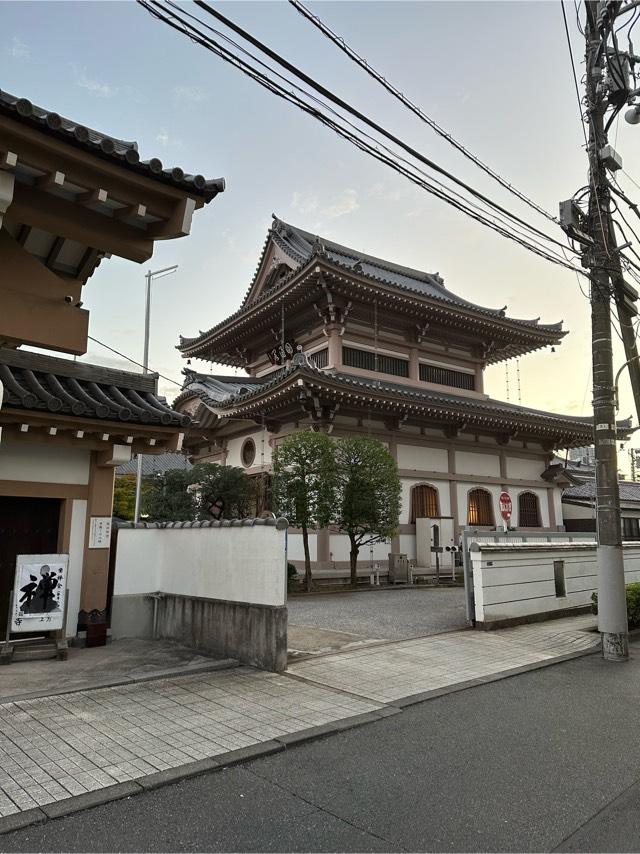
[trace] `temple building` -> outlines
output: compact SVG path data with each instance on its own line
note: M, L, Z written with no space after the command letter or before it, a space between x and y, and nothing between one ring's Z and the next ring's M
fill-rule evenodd
M178 348L183 356L244 370L246 376L221 376L186 368L184 389L173 405L197 423L186 435L186 446L194 460L241 466L260 483L258 511L269 507L269 474L273 447L292 431L313 428L339 436L368 435L385 443L398 463L403 498L399 532L393 543L376 545L374 559L384 559L391 550L429 566L434 524L438 526L440 543L456 544L464 526L491 529L500 523L499 494L506 489L513 499L512 528L562 531L561 488L569 484L560 467L550 465L554 449L586 445L592 442L592 422L587 419L536 410L492 399L484 391L485 366L559 344L566 333L560 325L509 317L504 310L475 305L446 288L442 277L372 257L301 230L274 217L253 279L237 312L194 338L181 338ZM325 529L312 538L312 557L317 567L347 566L349 554L347 538ZM290 557L302 559L301 539L291 532Z
M114 470L137 452L152 454L178 450L191 419L171 409L157 391L157 376L109 369L42 352L26 351L23 344L72 356L87 352L89 314L82 306L82 289L103 259L114 255L140 263L152 257L155 241L189 235L193 215L224 190L224 180L188 174L178 167L165 168L159 159L141 160L136 142L120 140L0 91L0 625L5 628L18 555L45 554L68 555L66 637L72 636L91 619L105 623L109 587L110 539Z

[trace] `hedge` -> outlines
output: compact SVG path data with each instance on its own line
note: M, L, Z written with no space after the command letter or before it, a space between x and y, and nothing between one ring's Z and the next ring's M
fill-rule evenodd
M629 629L640 628L640 582L635 582L626 585L625 591L626 595L627 616ZM592 610L594 614L598 614L598 595L594 592L591 597L592 603Z

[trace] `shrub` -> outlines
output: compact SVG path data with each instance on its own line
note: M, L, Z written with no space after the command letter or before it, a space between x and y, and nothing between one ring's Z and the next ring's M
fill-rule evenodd
M625 591L626 597L627 616L629 629L640 628L640 582L635 582L626 585ZM592 613L598 614L598 594L594 592L591 597L592 605Z
M297 570L294 564L288 561L287 566L287 577L288 581L294 580L297 575Z

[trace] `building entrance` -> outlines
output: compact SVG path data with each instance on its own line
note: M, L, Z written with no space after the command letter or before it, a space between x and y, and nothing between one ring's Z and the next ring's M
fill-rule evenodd
M16 559L17 554L45 554L58 552L58 543L61 500L46 498L0 497L0 637L4 639L8 613L10 593L14 582Z

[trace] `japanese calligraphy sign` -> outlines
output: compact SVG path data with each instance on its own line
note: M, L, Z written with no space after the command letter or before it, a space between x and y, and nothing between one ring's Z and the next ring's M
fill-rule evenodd
M68 554L45 554L43 555L18 555L16 559L16 568L11 619L11 632L47 632L63 629L65 595L68 569Z

